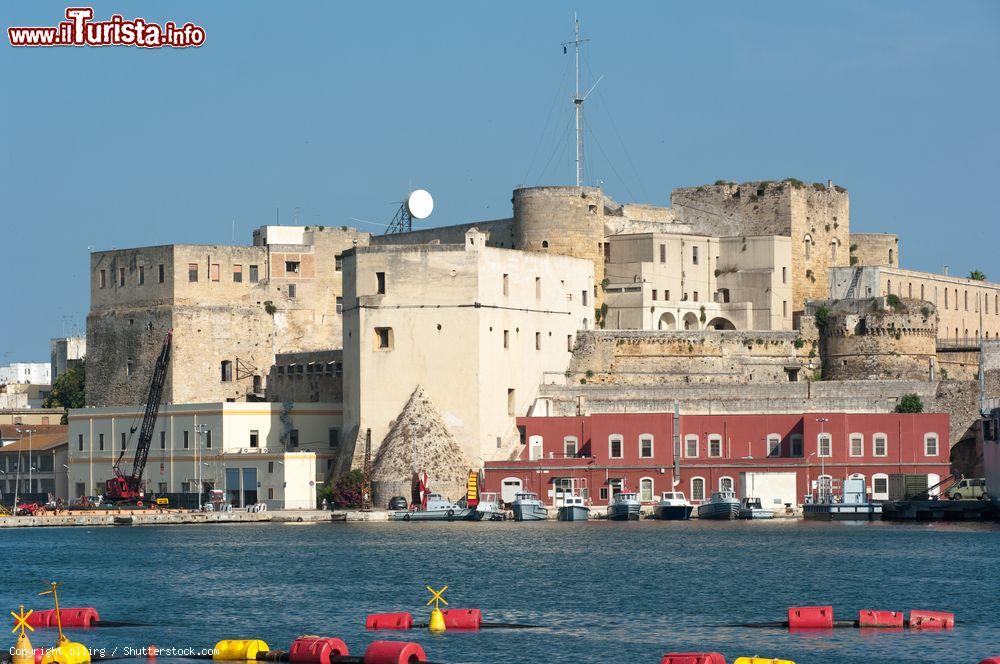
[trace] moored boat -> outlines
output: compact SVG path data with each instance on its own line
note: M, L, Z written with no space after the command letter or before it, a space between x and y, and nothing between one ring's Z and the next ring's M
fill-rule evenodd
M548 511L539 499L537 494L530 492L515 493L515 499L512 504L513 513L515 521L534 521L547 519Z
M474 520L479 520L498 521L506 519L506 513L501 510L497 494L492 492L483 492L479 498L475 508L470 516Z
M590 510L585 504L584 500L581 496L574 494L566 493L561 500L561 504L558 510L558 520L563 521L585 521L589 519Z
M473 509L464 508L439 494L433 493L427 495L426 508L395 512L392 517L394 521L447 520L455 520L468 519L472 515Z
M641 504L637 497L637 494L632 492L620 492L615 494L608 506L608 519L617 521L636 520L640 519L640 512Z
M740 510L740 502L732 491L720 491L713 493L708 501L698 506L698 515L699 519L707 519L728 520L738 518Z
M667 491L662 493L660 501L656 508L655 513L656 518L662 520L689 520L694 507L686 498L683 492L673 492Z
M744 519L770 519L774 517L774 511L764 509L760 498L747 497L740 500L740 505L739 518Z

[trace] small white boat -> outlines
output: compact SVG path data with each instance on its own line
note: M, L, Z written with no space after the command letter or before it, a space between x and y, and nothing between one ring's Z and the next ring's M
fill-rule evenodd
M481 495L474 511L470 517L474 520L500 521L506 519L506 513L500 507L497 494L493 492L484 492Z
M427 504L425 509L394 512L392 519L398 521L437 520L454 520L469 519L473 513L472 509L462 507L439 494L433 493L427 495Z
M636 493L630 492L619 492L614 495L608 506L608 519L617 521L628 520L638 520L640 517L640 511L641 505Z
M539 499L537 494L532 492L515 493L515 499L512 504L513 512L515 521L528 521L547 520L548 511Z
M738 518L740 511L740 502L732 491L721 491L712 493L709 501L698 506L698 515L699 519L707 519L728 520Z
M658 505L655 512L656 518L662 520L689 520L694 507L686 498L683 492L673 492L667 491L662 493L661 500Z
M571 493L565 493L561 501L562 503L558 510L558 520L563 521L585 521L589 519L590 510L585 504L584 500L581 496Z
M740 506L739 518L744 519L769 519L774 518L774 511L764 509L760 498L755 498L749 497L741 499Z

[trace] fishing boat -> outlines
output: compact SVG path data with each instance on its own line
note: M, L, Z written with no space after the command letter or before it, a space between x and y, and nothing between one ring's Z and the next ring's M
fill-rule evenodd
M506 512L501 510L497 494L493 492L482 492L479 497L476 505L470 516L471 520L477 520L498 521L506 519Z
M660 520L689 520L694 507L686 498L683 492L676 492L666 491L661 494L661 499L655 511L656 518Z
M512 504L514 519L516 521L526 521L547 520L548 510L544 507L537 494L532 492L515 493L515 499Z
M559 521L585 521L589 519L590 510L585 504L583 497L577 494L566 492L563 496L560 502L562 503L559 507L557 516Z
M698 515L699 519L708 519L725 520L736 519L739 515L741 505L739 500L732 491L719 491L712 494L708 502L703 503L698 506Z
M761 498L748 497L741 499L740 504L739 518L744 519L769 519L774 518L774 512L763 508Z
M608 519L617 521L638 520L640 517L640 511L641 505L636 493L630 492L620 492L615 494L608 506Z
M423 508L404 511L398 511L393 514L393 521L445 520L450 521L455 520L470 519L474 510L469 508L464 508L441 495L436 493L427 494L426 504Z

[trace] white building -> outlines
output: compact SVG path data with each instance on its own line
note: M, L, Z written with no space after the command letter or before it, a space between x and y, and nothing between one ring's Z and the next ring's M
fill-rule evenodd
M299 403L289 404L254 402L221 402L162 406L155 427L144 475L146 493L188 493L213 489L223 489L230 503L238 508L260 502L272 509L315 509L317 484L323 483L340 438L342 411L339 403ZM131 471L135 445L142 412L118 407L71 409L69 416L69 487L71 499L103 493L105 481L113 476L112 467L124 448L126 453L120 468L126 475Z
M4 367L0 367L0 384L11 384L16 383L23 384L46 385L51 385L51 372L49 363L16 362Z
M514 417L527 413L546 372L557 372L560 378L569 365L577 329L593 328L595 283L592 261L538 252L527 252L486 246L486 234L473 228L465 233L464 244L391 245L360 247L344 254L344 425L346 437L356 443L353 450L355 466L360 465L365 430L370 427L375 451L417 387L422 387L471 463L480 465L486 460L508 456L519 440Z

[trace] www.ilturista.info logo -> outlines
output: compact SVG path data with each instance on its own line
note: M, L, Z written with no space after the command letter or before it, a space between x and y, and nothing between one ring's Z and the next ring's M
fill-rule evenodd
M66 20L53 27L11 27L7 29L11 45L17 47L94 46L133 46L145 48L175 48L198 47L205 43L206 35L204 28L189 22L179 27L172 20L161 25L138 18L128 20L117 14L113 15L106 21L92 21L95 12L89 7L70 7L65 10Z

